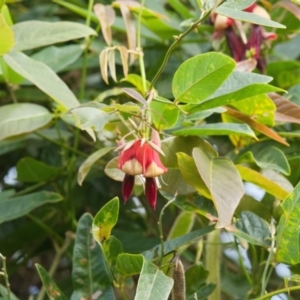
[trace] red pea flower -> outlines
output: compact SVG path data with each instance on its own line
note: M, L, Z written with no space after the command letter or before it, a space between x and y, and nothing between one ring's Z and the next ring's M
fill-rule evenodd
M139 139L132 142L128 143L120 153L118 161L118 168L123 171L125 175L122 186L122 192L125 203L131 195L134 185L134 176L139 175L145 177L145 195L152 208L155 209L157 196L157 190L155 178L168 171L167 169L162 163L157 151L160 151L160 142L158 133L153 130L152 135L152 139L148 142L143 139Z

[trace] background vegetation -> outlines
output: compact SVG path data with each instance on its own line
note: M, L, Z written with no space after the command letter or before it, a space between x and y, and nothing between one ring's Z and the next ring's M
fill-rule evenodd
M299 148L300 93L300 7L296 0L226 1L202 0L101 1L95 4L93 0L15 1L0 1L0 248L2 268L0 275L0 299L156 299L268 299L279 293L283 299L299 299L299 280L300 152ZM137 180L133 195L124 206L120 187L124 174L117 167L117 144L123 137L127 142L141 136L149 139L150 126L160 132L164 155L160 158L169 171L161 177L157 206L154 211L145 199L142 182ZM236 20L234 33L249 40L255 23L266 32L275 33L277 38L271 42L265 35L244 53L243 62L237 63L226 38L226 28L218 28L213 24L217 13ZM271 19L244 10L255 2L270 14ZM262 59L267 62L262 75L255 64Z

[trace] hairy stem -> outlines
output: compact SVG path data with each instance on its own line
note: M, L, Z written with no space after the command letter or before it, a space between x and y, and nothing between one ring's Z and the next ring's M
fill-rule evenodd
M159 216L159 220L157 224L158 224L159 233L161 244L161 251L159 263L159 266L161 266L165 254L164 251L164 242L163 227L162 220L164 213L165 209L172 203L176 200L176 194L173 198L166 203L166 204L162 209Z

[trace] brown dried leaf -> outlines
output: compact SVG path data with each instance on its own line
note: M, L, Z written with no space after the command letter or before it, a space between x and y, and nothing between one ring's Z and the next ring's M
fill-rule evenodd
M274 131L268 127L262 124L256 122L248 116L238 111L228 107L226 107L227 111L225 112L224 113L229 115L234 118L247 124L254 129L259 132L278 142L287 146L289 146L289 144L280 136Z
M282 0L284 1L280 1L274 5L274 7L279 6L284 8L290 12L297 18L300 20L300 10L299 6L298 6L294 3L289 0Z
M108 53L109 49L108 48L104 48L106 49L102 50L99 56L99 61L101 74L104 81L108 84L109 84L108 79Z
M113 49L110 49L108 52L108 66L110 73L111 76L116 83L117 81L116 75L115 60L115 53Z
M275 116L275 120L281 122L286 122L300 124L300 107L287 99L276 93L270 93L269 95L270 99L272 99L277 108Z
M117 46L118 51L119 50L122 63L123 69L124 77L127 77L128 73L128 53L127 48L121 45Z
M112 38L111 27L115 20L115 12L111 6L99 4L95 4L94 7L94 11L100 23L101 27L101 29L104 39L109 46L112 42Z
M120 8L123 19L125 24L127 37L128 47L129 50L131 50L135 51L136 49L136 30L133 21L132 15L127 5L126 6L126 2L120 2ZM134 55L136 54L130 53L129 56L130 63L131 65L134 61L136 56Z

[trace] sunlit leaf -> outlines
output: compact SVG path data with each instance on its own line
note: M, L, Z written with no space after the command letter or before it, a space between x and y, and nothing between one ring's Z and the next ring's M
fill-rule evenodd
M276 107L272 100L266 95L264 94L260 94L255 96L230 104L241 112L249 116L254 120L259 123L264 124L268 126L274 126Z
M30 81L34 84L41 90L48 95L55 101L58 103L62 111L64 112L71 108L75 107L79 105L79 103L75 96L65 83L54 73L54 71L44 64L40 62L34 60L24 54L20 52L14 52L4 55L4 59L9 66L15 71Z
M173 127L176 123L179 117L179 110L172 102L168 103L164 103L160 102L153 100L155 101L151 101L150 106L152 114L152 119L155 126L158 130L164 130Z
M235 62L229 57L219 53L207 53L205 54L201 54L187 60L182 64L180 66L174 75L172 87L176 102L193 103L199 103L206 99L214 93L228 77L235 68Z
M86 37L90 35L97 35L95 31L91 28L85 25L81 24L77 22L48 22L31 20L31 21L20 22L12 26L15 36L16 43L12 51L20 51L27 50L39 47L67 41L76 39Z
M119 198L115 197L104 205L99 211L94 218L93 223L93 235L97 242L102 243L110 237L111 231L117 222L119 213Z
M226 114L227 114L234 119L235 119L247 124L254 129L259 132L278 142L287 146L289 145L286 141L273 130L263 124L258 123L248 116L235 110L228 107L227 108Z
M106 84L109 84L108 79L108 52L111 51L107 48L106 48L102 50L99 56L100 71L101 71L102 78Z
M260 187L266 191L267 192L282 200L284 199L288 196L289 192L276 183L269 179L264 176L258 172L242 165L238 165L236 166L243 180L250 182Z
M0 56L10 51L13 46L14 46L15 42L14 33L10 27L9 27L4 18L2 14L0 14L0 41L1 39L0 48Z
M28 133L36 130L48 124L52 119L52 114L44 107L36 104L28 103L16 103L4 105L0 107L0 140L17 135Z

